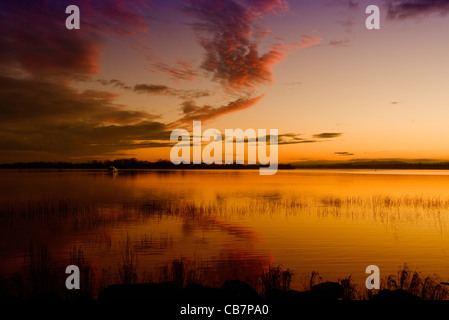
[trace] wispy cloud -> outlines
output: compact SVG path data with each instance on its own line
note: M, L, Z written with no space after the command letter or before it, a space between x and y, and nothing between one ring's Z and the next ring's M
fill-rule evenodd
M350 33L352 32L353 27L355 23L355 22L354 18L350 17L352 18L348 18L341 20L337 21L337 25L338 24L344 27L345 31L345 32Z
M288 133L284 134L280 134L278 137L279 145L293 144L314 143L322 142L326 141L328 141L323 139L330 139L334 138L339 137L343 134L341 133L325 133L315 134L311 136L313 137L303 137L303 135L294 133Z
M140 94L159 95L175 96L184 99L191 99L205 97L210 95L210 92L206 90L187 90L175 89L165 85L157 84L137 84L133 86L127 84L122 81L115 79L109 80L103 79L99 79L96 81L105 86L109 85L126 90L129 90Z
M316 139L304 138L300 135L302 134L291 133L287 133L285 134L280 134L278 137L278 144L281 145L294 144L311 143L320 142Z
M214 1L203 0L199 1L191 1L186 10L199 19L194 25L200 43L207 53L201 67L212 75L213 80L219 82L227 92L233 92L257 87L261 85L272 83L272 74L270 67L284 59L285 55L284 50L289 48L292 44L274 44L266 53L260 53L259 42L265 32L258 32L255 22L266 14L284 12L289 9L286 2L278 0L268 0L260 1L248 0L241 3L231 0L220 0ZM319 38L311 36L305 36L296 46L304 48L315 45L319 42Z
M108 85L110 85L114 87L123 89L128 90L132 90L133 88L122 81L115 79L108 80L104 79L96 79L98 80L96 81L105 86Z
M442 16L446 16L449 12L449 2L446 0L387 0L388 8L388 19L405 19L417 17L426 15L431 14L439 14Z
M321 134L316 134L312 136L315 138L320 139L324 139L335 138L339 137L344 133L319 133Z
M181 80L191 81L193 80L199 75L197 71L193 70L192 66L188 62L178 61L175 66L170 66L166 64L162 63L153 64L153 66L157 71L161 71L166 73L169 74L174 81Z
M75 90L64 84L28 79L16 79L0 76L0 145L0 150L11 152L41 152L68 157L73 156L85 156L101 154L146 147L163 146L168 146L170 131L166 124L158 121L158 116L119 105L115 103L116 95L106 92L89 90L80 92Z
M330 140L326 139L308 137L305 137L301 134L297 133L286 133L282 134L278 134L277 139L277 144L280 145L305 144L326 142ZM276 141L268 134L264 136L246 137L238 143L245 143L256 142L262 139L268 143ZM221 134L222 141L231 141L230 138L225 136L225 134ZM205 145L209 143L208 141L201 141L202 145ZM193 142L193 137L190 137L191 143ZM190 126L186 126L187 129Z
M31 79L16 79L0 75L0 147L3 153L18 153L25 154L38 153L42 156L58 156L64 158L116 154L124 151L143 148L168 147L174 145L169 139L171 130L176 127L190 125L193 120L207 121L223 115L247 109L258 103L264 96L241 98L217 108L208 105L198 106L192 101L184 101L183 106L183 116L175 122L167 124L160 121L158 116L115 103L117 96L108 92L92 90L78 91L65 84ZM278 136L279 145L323 142L341 136L341 133L320 133L309 137L294 133L285 133Z
M341 9L343 18L336 21L336 23L344 27L345 32L351 33L354 26L356 17L355 15L359 9L359 2L351 0L332 0L324 5L330 7L335 7Z
M357 1L349 0L332 0L325 4L327 6L334 6L346 8L352 10L358 9L359 8L359 4Z
M342 156L352 156L355 154L348 152L335 152L334 154Z
M176 121L173 125L179 125L191 122L195 120L206 121L216 118L223 115L247 109L253 106L259 102L265 95L261 95L254 98L240 98L225 105L218 107L213 107L209 105L197 106L194 101L185 101L182 105L182 109L184 116Z
M332 40L328 42L330 43L327 43L331 46L338 47L348 47L350 42L350 41L346 39L347 40Z

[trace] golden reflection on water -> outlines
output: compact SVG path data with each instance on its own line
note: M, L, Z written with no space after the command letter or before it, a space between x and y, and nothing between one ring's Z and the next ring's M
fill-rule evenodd
M9 220L1 226L1 272L12 272L18 269L30 241L46 243L56 256L65 257L74 245L81 246L97 269L115 269L121 260L124 243L130 240L138 259L139 271L154 272L155 268L182 256L198 262L211 271L211 282L219 282L228 277L250 278L270 264L280 264L295 271L294 287L301 287L300 276L315 270L325 279L332 280L349 276L362 285L366 266L373 264L380 266L381 276L396 273L398 267L405 263L425 274L439 274L443 280L449 280L448 218L449 214L449 173L444 171L302 170L280 171L275 176L259 176L257 171L211 171L167 171L121 172L117 175L94 171L2 171L0 181L1 201L17 201L47 199L74 199L93 202L102 209L102 214L112 218L99 227L73 229L68 223L40 223ZM163 203L166 211L146 215L147 208L154 209L155 201Z

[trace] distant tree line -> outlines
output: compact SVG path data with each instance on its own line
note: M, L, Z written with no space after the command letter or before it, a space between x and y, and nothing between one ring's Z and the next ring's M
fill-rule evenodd
M105 161L95 160L81 163L67 162L18 162L10 164L0 164L0 169L107 169L112 166L118 169L258 169L265 166L258 164L257 165L225 164L221 165L215 164L208 165L204 164L183 164L175 165L171 162L166 160L160 160L155 162L141 161L135 158L126 159L106 160ZM277 167L280 169L295 169L291 164L281 164Z
M257 164L253 165L231 164L213 164L209 165L203 164L183 164L175 165L171 162L167 160L161 160L154 162L146 161L142 161L135 158L130 158L126 159L106 160L95 160L77 163L75 162L19 162L7 164L0 164L0 169L107 169L112 166L121 169L216 169L257 169L268 166ZM297 168L304 169L395 169L424 170L428 169L439 170L449 170L449 162L414 162L392 161L374 161L353 161L333 163L317 164L303 164L299 163L291 164L279 164L278 169L293 169Z
M312 169L388 169L423 170L427 170L431 169L436 170L449 170L449 162L436 162L428 163L416 162L388 161L364 161L362 162L342 162L338 163L316 164L307 164L303 165L299 164L295 164L295 168Z

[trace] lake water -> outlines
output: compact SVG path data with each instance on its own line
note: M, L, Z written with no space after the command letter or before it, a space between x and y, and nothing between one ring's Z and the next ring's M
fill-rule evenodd
M89 203L100 210L102 215L110 218L107 222L85 226L79 223L75 229L71 221L49 220L44 222L32 219L33 212L27 212L23 218L5 217L0 227L0 273L7 274L20 271L23 266L23 258L32 243L45 245L56 260L65 260L74 246L81 247L88 261L99 271L104 269L113 273L123 260L123 245L128 242L137 258L140 279L156 274L159 267L170 263L174 259L185 257L210 271L210 282L215 283L234 277L249 278L271 264L294 270L293 288L301 288L304 278L313 271L319 272L323 279L332 281L350 276L360 285L364 283L366 265L379 265L382 277L393 274L405 263L426 275L438 274L444 282L449 280L449 171L341 170L293 170L279 171L275 176L260 176L257 170L125 171L114 174L103 171L75 171L2 170L0 174L0 202L4 203L49 203L62 200ZM162 204L165 209L154 211L154 207Z

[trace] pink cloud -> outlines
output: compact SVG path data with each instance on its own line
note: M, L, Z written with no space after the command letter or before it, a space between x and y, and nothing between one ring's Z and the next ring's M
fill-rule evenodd
M175 66L169 66L163 63L158 63L153 65L156 70L164 72L170 75L173 80L181 80L192 81L198 76L198 72L194 71L190 63L182 61L178 61Z
M265 95L261 95L254 98L241 98L220 107L215 108L209 105L202 106L198 106L192 101L184 102L183 107L184 116L180 119L171 125L177 126L182 124L191 122L195 120L205 121L213 119L221 116L227 114L247 109L252 107L258 103L259 101L263 99Z
M142 10L144 2L127 0L118 1L78 0L80 1L70 0L52 1L44 0L20 0L16 1L5 1L0 4L0 10L3 14L0 20L0 46L3 50L0 54L0 66L19 69L36 76L45 76L82 77L94 75L98 70L98 63L105 38L112 35L124 36L147 31ZM81 30L67 30L65 26L65 20L68 16L65 12L65 8L71 4L79 5L81 15Z
M267 14L288 9L284 1L274 0L255 1L251 0L244 1L245 5L232 0L226 1L217 0L213 1L203 1L192 1L188 11L198 18L199 22L195 24L200 43L206 51L206 56L201 67L211 73L214 81L219 81L227 91L233 91L256 87L263 84L269 84L272 80L271 66L283 59L284 55L275 47L266 53L259 53L259 46L258 39L255 35L264 35L255 24L256 17Z
M234 92L272 83L273 79L271 67L284 59L287 51L294 47L299 48L307 48L317 45L322 39L314 36L304 35L302 40L298 43L280 44L275 44L266 53L261 53L259 47L259 41L267 35L267 31L261 29L256 20L265 15L289 11L286 1L276 0L246 0L241 3L233 0L225 0L206 1L192 1L188 11L198 18L199 22L195 24L195 29L198 35L200 43L207 53L201 67L212 74L212 79L220 83L227 92Z

